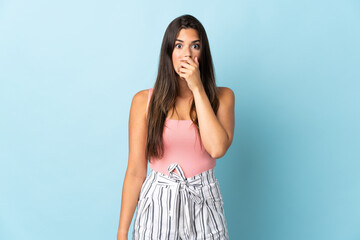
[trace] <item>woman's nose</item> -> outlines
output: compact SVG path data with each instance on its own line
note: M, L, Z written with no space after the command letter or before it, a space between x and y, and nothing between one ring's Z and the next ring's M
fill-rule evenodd
M188 57L187 56L191 57L191 52L189 48L185 48L184 51L184 57Z
M182 58L182 60L184 60L188 57L192 58L192 57L191 53L187 53L189 54L184 54Z

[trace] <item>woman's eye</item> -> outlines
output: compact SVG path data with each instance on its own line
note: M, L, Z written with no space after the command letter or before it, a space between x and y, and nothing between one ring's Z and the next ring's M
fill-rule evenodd
M195 49L199 49L200 47L200 45L199 44L195 44L192 46L196 46ZM181 44L175 44L175 47L178 48L178 46L181 46Z

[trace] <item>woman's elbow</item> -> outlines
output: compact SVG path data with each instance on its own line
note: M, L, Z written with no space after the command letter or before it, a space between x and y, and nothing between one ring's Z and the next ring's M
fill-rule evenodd
M220 147L216 149L210 153L210 156L215 159L218 159L222 157L226 154L227 150L227 148L225 147L220 148Z
M222 142L215 145L217 147L213 147L209 153L212 158L217 159L223 157L226 153L230 146L232 141L227 138L226 140L222 141Z

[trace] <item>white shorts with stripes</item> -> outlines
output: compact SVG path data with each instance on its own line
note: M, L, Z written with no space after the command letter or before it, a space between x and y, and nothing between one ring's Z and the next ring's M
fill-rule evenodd
M222 196L218 182L214 174L214 168L210 169L192 177L186 179L181 168L178 164L174 163L169 166L169 176L151 169L150 173L146 178L143 184L140 192L134 224L132 240L206 240L210 239L215 240L229 240L223 204Z

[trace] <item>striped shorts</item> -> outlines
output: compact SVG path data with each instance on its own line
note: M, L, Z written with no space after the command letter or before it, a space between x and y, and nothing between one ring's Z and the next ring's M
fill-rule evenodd
M186 179L179 164L173 163L168 168L169 176L151 169L150 173L146 178L143 184L140 192L134 224L132 240L206 240L210 239L215 240L229 240L223 204L222 196L218 182L214 174L214 168L211 169ZM173 172L176 168L177 172Z

